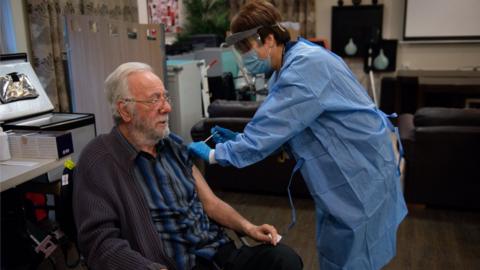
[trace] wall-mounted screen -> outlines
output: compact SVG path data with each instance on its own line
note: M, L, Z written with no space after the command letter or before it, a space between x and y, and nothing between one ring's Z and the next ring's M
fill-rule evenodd
M480 40L480 0L475 0L405 0L404 36L404 40L458 40Z

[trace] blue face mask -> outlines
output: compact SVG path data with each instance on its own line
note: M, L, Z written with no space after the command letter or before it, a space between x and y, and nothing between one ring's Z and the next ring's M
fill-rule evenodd
M253 49L242 55L243 62L248 71L254 75L259 74L265 73L266 74L270 73L272 70L271 62L270 57L269 57L265 59L260 59L258 56L257 52Z

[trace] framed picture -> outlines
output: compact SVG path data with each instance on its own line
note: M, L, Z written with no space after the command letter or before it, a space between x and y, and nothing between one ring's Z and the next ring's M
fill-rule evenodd
M158 24L165 24L165 33L177 33L181 31L180 20L179 16L180 16L179 0L147 0L147 5L148 19L149 23Z

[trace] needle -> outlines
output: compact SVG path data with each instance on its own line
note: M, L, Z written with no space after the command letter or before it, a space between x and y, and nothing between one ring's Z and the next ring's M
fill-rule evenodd
M205 143L207 142L218 132L216 131L213 133L202 142L206 142Z

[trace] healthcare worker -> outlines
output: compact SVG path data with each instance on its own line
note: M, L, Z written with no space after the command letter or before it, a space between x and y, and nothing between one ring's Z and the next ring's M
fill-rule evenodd
M217 143L214 150L201 141L189 145L190 151L206 161L226 166L231 165L241 168L262 160L283 145L287 147L295 159L315 203L317 236L316 241L320 269L378 269L385 265L396 255L396 235L399 224L408 213L400 186L398 162L390 136L394 129L384 113L377 109L364 89L340 57L321 47L302 39L289 43L289 33L279 24L281 16L274 6L267 2L255 1L245 5L231 23L232 35L227 38L227 43L232 44L241 56L247 69L254 74L275 70L269 82L269 94L241 134L217 127L213 129Z

